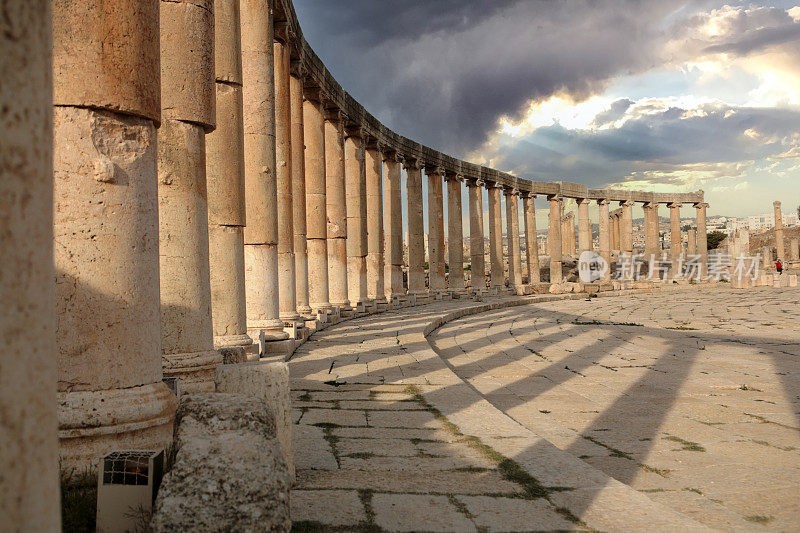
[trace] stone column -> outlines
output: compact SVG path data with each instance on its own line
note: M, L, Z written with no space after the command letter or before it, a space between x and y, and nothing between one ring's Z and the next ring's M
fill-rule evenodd
M468 189L469 199L470 231L470 270L471 286L473 291L480 291L485 290L485 269L484 246L483 216L482 199L482 183L478 180L474 178L466 178L466 184Z
M785 250L782 215L781 204L780 200L773 203L774 209L774 217L775 219L774 228L777 256L779 260L785 260Z
M344 156L343 118L340 110L332 109L326 112L324 125L327 228L327 244L330 303L345 312L353 311L348 298L347 267L347 252L346 247L347 229Z
M3 3L4 16L0 18L0 108L10 111L0 113L0 211L2 217L0 241L3 259L0 265L0 337L0 426L3 432L0 442L0 514L6 531L60 531L56 385L57 381L56 348L52 339L56 327L53 258L53 161L51 2L44 0L12 0Z
M615 212L610 215L610 228L611 244L612 250L618 253L620 248L619 235L619 221L618 214Z
M526 258L528 277L528 284L540 283L540 267L535 212L535 207L534 202L536 195L529 192L523 192L523 201L525 232L526 248Z
M690 228L687 232L687 255L691 256L692 255L696 255L697 251L697 230L694 228Z
M14 323L25 331L3 341L20 342L29 334L43 335L24 349L28 373L36 370L38 348L50 339L58 345L58 410L61 468L96 468L98 457L114 449L161 449L171 442L176 399L163 382L159 299L158 196L156 124L160 121L159 1L133 0L110 7L99 0L80 2L57 0L52 3L53 38L54 202L53 228L57 326L54 332L43 331L39 322ZM46 187L47 167L45 161L24 168L27 190L23 200L3 197L3 201L22 201L33 209L50 195L35 196L36 187ZM49 117L40 107L36 119L41 143L34 152L45 159L50 148L46 133ZM16 124L25 124L24 105L39 93L34 88L14 94ZM53 426L36 428L44 448L26 447L29 457L53 452L47 437ZM48 322L48 283L42 282L28 297L42 297L43 312L35 318ZM18 30L19 42L27 44L29 37L46 39L42 25ZM34 47L24 58L45 67L47 59ZM49 270L43 265L32 265L31 276L49 277ZM30 80L47 92L47 75L42 72ZM32 217L31 242L18 249L10 248L11 258L34 245ZM26 11L6 11L0 26ZM17 85L4 77L2 98ZM4 300L12 309L35 310L20 307L22 300ZM30 391L46 401L48 386ZM34 251L46 260L49 248L45 245ZM30 406L17 403L17 411L27 414ZM2 188L17 181L4 175ZM46 16L47 7L34 5L40 13ZM39 213L47 219L49 210L43 207ZM18 163L4 169L13 173ZM41 422L52 423L48 413ZM3 383L12 378L4 373ZM39 377L46 380L47 370Z
M214 51L217 129L206 137L206 159L212 322L215 347L253 350L252 340L247 334L244 243L245 207L242 75L239 2L235 0L223 0L215 4Z
M701 266L701 276L707 275L708 257L707 230L706 213L707 203L698 203L700 204L695 204L697 225L697 254L701 256L700 260Z
M360 311L365 311L368 304L366 269L367 240L366 231L366 173L363 143L364 129L357 126L346 129L344 149L347 226L347 254L348 296L351 304L358 306Z
M325 130L324 111L319 90L308 90L303 105L303 123L305 148L304 155L305 176L307 240L309 283L309 305L315 313L326 313L332 310L329 293L327 230Z
M562 266L562 246L561 223L561 209L562 211L561 199L559 195L549 195L548 199L550 206L548 232L548 239L550 250L550 284L558 284L563 281Z
M366 197L367 267L367 297L379 304L386 304L384 281L384 224L383 215L382 153L375 139L370 139L366 146L365 155L366 177Z
M789 260L796 261L800 260L800 239L791 239L790 246L790 255Z
M437 167L425 167L428 184L428 238L429 290L433 293L439 293L445 289L444 236L443 211L443 199L442 170Z
M578 248L579 252L588 251L592 251L592 234L588 208L589 206L589 199L577 199L578 209Z
M386 297L390 300L404 296L405 292L403 284L403 236L402 213L401 180L401 159L395 151L383 151L385 178L383 182L384 188L384 215L387 221L387 231L385 237L385 278L388 282L385 287Z
M161 93L162 122L158 135L158 188L161 324L163 368L164 376L180 378L180 390L187 392L214 392L215 367L223 361L220 353L214 350L211 311L211 295L209 265L208 210L206 199L205 134L213 130L215 122L215 103L213 53L213 13L209 7L190 2L162 1L160 7Z
M274 62L276 147L276 169L278 232L278 266L279 298L279 314L282 321L291 326L304 326L304 321L297 311L294 242L293 186L291 134L292 129L291 118L290 61L289 38L284 23L276 28L273 44Z
M621 247L623 252L629 255L633 255L632 213L632 209L634 202L630 201L620 202L622 209L622 214L620 227L621 237Z
M422 185L421 166L418 160L407 159L403 162L407 173L408 236L408 255L409 259L408 274L408 294L421 295L426 293L424 268L425 254L424 247Z
M491 270L490 279L490 287L505 288L503 257L502 234L501 195L500 187L497 183L487 182L486 185L488 192L489 214L490 248L490 266Z
M680 220L680 210L681 204L677 203L670 203L667 204L670 211L670 240L670 255L673 267L672 268L673 277L679 277L682 273L677 271L677 267L682 251L682 238Z
M658 204L654 202L643 203L645 235L645 251L648 261L654 256L657 256L659 252L658 239Z
M609 201L605 199L600 199L597 201L599 210L599 252L608 265L604 276L604 280L609 281L611 274L611 261L612 251L611 244L612 240L611 225L611 220L609 216Z
M452 292L459 294L465 294L463 243L463 229L461 195L461 185L460 176L451 172L447 172L444 177L447 183L448 199L448 236L447 243L449 270L449 287Z
M522 294L523 289L522 285L521 251L519 235L519 214L518 210L519 196L519 191L513 188L505 187L504 192L506 203L507 234L508 250L509 287L518 294Z
M303 79L305 75L305 69L298 60L291 64L290 80L291 147L292 199L293 225L294 235L295 294L298 313L307 320L314 320L316 316L309 303L309 272L307 242L305 167L304 115L303 102Z
M247 327L253 337L267 342L285 340L289 335L283 331L283 322L279 317L277 203L274 89L273 27L269 0L259 0L241 3L241 37L243 81L242 93L243 103L244 197L247 225L244 229L244 272ZM224 168L220 168L219 180L225 180L226 176ZM229 145L219 145L220 150L229 150ZM227 16L218 6L218 16ZM236 61L225 54L224 61Z
M562 254L565 255L571 256L575 254L575 220L573 212L571 212L562 217Z

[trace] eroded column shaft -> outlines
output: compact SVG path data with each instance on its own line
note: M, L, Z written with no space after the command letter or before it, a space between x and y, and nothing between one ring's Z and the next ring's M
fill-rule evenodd
M644 219L645 253L649 262L651 256L657 255L660 251L658 225L658 203L647 203L643 205Z
M598 241L600 254L606 262L607 266L604 277L605 280L610 279L611 271L611 220L609 216L609 202L604 199L598 200L599 216L599 234Z
M697 231L694 227L687 230L687 256L697 255Z
M673 276L681 275L677 270L677 266L682 254L682 238L680 220L680 204L668 204L670 212L670 255L673 267Z
M367 291L366 260L366 169L363 142L363 132L357 127L355 132L351 132L346 135L344 145L347 228L347 256L348 294L351 304L365 304L368 300Z
M589 199L578 199L578 251L580 252L592 250L592 234L588 208L589 206Z
M295 281L295 293L298 313L305 318L313 318L312 309L309 303L309 273L307 239L307 224L306 205L304 121L302 72L291 72L290 81L291 141L293 206L292 210L293 214Z
M53 1L54 171L54 223L57 328L42 339L54 339L58 346L58 410L61 468L95 468L99 456L115 449L160 449L170 443L176 400L162 381L161 331L159 306L157 152L156 126L160 119L159 4L156 0L135 0L110 6L99 0L81 2Z
M519 234L519 216L518 207L519 199L517 190L505 189L507 229L509 284L510 288L519 290L522 286L521 252Z
M781 202L776 200L773 204L774 208L774 230L776 246L777 256L780 260L785 260L785 248L783 226Z
M701 271L701 276L705 276L708 271L708 250L707 231L706 210L709 204L701 203L695 206L697 210L697 254L700 255Z
M440 291L445 289L444 239L443 208L443 195L442 174L439 169L426 170L428 185L428 224L429 290L434 291Z
M309 304L313 311L326 311L332 309L329 293L327 229L326 187L325 123L323 106L317 95L309 95L303 103L305 152L305 188L308 264L309 294Z
M490 252L490 286L495 287L505 287L503 257L502 234L501 193L499 186L494 183L487 183L488 194L489 212Z
M407 172L408 237L408 256L409 260L408 273L408 288L409 294L423 294L425 290L425 278L424 265L425 257L424 246L422 185L421 168L417 160L406 160L404 164Z
M553 284L561 283L563 279L562 270L562 247L561 224L561 211L562 207L561 200L558 196L548 196L550 207L549 214L548 237L548 242L550 257L550 283Z
M247 334L245 284L244 239L245 213L243 106L239 1L223 0L214 4L215 22L215 55L216 129L206 136L206 150L210 270L214 343L216 347L249 349L253 342Z
M326 194L329 289L330 303L346 311L352 310L348 297L347 260L347 223L344 160L344 148L343 127L341 115L338 111L332 110L326 114L324 131L326 176Z
M622 212L620 228L621 238L621 251L626 254L633 255L633 219L632 212L633 202L621 202Z
M205 136L215 126L215 82L213 59L213 13L210 5L162 0L160 4L160 31L162 104L162 122L158 135L158 189L161 321L163 364L164 376L180 378L180 390L187 392L210 392L214 390L214 372L222 357L214 348L211 312Z
M267 341L287 339L279 313L277 193L275 141L275 99L273 42L274 30L269 0L241 1L243 90L244 172L246 219L247 224L244 230L244 254L247 328L254 337L262 336Z
M278 194L278 284L280 288L278 302L280 317L284 322L302 324L303 320L297 312L296 274L294 264L294 195L292 173L292 109L289 71L291 66L288 43L277 38L273 43L273 51L275 58L275 155L277 163L276 171Z
M456 174L446 174L448 197L448 237L447 241L449 272L449 289L458 292L463 292L465 285L464 277L463 234L463 229L461 195L461 182Z
M469 199L470 233L470 272L471 286L473 290L485 290L485 263L483 218L482 195L482 187L480 181L473 179L467 179L467 184Z
M540 283L540 267L537 235L535 206L534 204L535 196L527 192L523 198L526 250L526 256L528 279L528 284Z
M387 229L385 237L385 253L386 263L385 267L386 295L390 300L393 296L399 296L405 293L403 285L403 234L401 184L401 167L400 160L395 152L384 152L384 160L385 178L383 182L384 186L384 213L387 223Z
M382 155L376 144L371 143L366 147L365 154L366 180L366 221L367 243L367 294L368 298L382 303L386 302L384 282L384 230L383 207L382 166Z
M0 515L6 531L61 531L59 492L56 386L57 380L56 347L52 339L56 327L53 258L53 139L51 17L51 2L44 0L13 0L4 2L0 19L0 108L10 111L0 113L0 247L3 258L0 268L0 325L0 404Z

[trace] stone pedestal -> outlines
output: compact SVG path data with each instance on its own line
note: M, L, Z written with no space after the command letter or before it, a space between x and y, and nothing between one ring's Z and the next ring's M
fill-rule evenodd
M502 234L501 193L499 185L488 181L486 185L488 192L489 213L490 251L490 286L497 288L505 288L503 257Z
M366 172L364 148L364 130L360 127L352 127L346 129L344 148L347 227L347 260L348 294L351 305L360 307L368 305L366 267L367 243L366 228Z
M417 160L405 159L404 164L407 174L408 236L408 256L409 260L408 275L408 293L417 296L426 293L424 264L425 258L424 244L421 166Z
M445 290L444 234L443 211L443 197L442 170L437 167L427 167L426 172L428 183L428 256L429 290L435 294Z
M324 130L326 182L327 242L330 303L345 314L352 310L348 297L347 260L346 240L347 236L347 227L344 158L343 116L337 109L331 109L326 112Z
M34 354L42 339L52 339L58 344L58 411L61 469L96 468L99 457L112 450L162 448L170 443L176 400L162 381L161 332L159 306L157 152L156 125L160 119L159 10L158 1L130 1L109 10L98 1L53 3L54 140L53 152L54 190L53 235L55 250L57 328L26 348L25 354ZM35 90L14 95L15 101L24 103ZM47 138L41 135L42 154L47 154ZM47 196L32 197L31 208ZM39 121L46 125L47 113L39 115ZM30 172L26 171L27 182L34 183ZM39 317L47 321L46 311ZM38 253L48 254L43 246Z
M401 185L401 159L396 152L383 151L384 173L384 215L386 219L385 252L385 276L386 284L385 291L387 299L394 305L400 304L399 299L405 296L405 290L403 284L403 235Z
M470 233L470 277L471 287L473 291L482 291L486 289L485 280L485 263L483 218L482 195L482 184L479 180L472 178L466 178L466 184L468 189L469 199Z
M550 195L548 199L550 206L549 214L548 237L548 243L550 258L550 284L559 284L563 281L562 266L561 210L562 206L560 197L557 195Z
M180 391L191 392L212 392L215 367L222 363L222 356L214 350L211 311L206 173L205 133L213 130L215 123L215 79L213 65L213 14L207 7L191 2L160 1L161 82L162 123L158 136L159 243L162 347L164 376L180 378Z
M53 199L51 2L43 0L13 0L4 2L0 28L0 108L9 111L0 113L0 246L3 258L0 268L0 334L0 425L0 515L3 529L10 531L60 531L56 384L57 380L56 347L52 337L56 328L53 258Z
M523 202L526 248L526 259L528 279L528 284L533 285L540 282L540 267L534 201L536 196L530 193L523 193Z

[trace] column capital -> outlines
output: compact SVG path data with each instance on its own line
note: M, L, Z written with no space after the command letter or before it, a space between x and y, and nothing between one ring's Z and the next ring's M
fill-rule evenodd
M461 181L465 178L464 177L463 175L452 171L445 171L443 177L444 181L448 182L453 181Z
M345 121L345 116L341 109L334 107L326 107L324 114L324 120L341 124Z
M420 160L416 158L406 157L402 157L403 167L408 170L418 170L422 169L423 165Z
M590 199L586 198L574 198L577 204L580 205L584 203L588 203Z
M600 198L596 200L596 201L598 205L610 205L610 201L608 199L604 198Z
M292 59L290 63L290 75L299 79L304 80L308 75L308 70L303 60L299 59Z
M426 175L431 176L435 175L440 177L444 175L444 170L439 165L434 165L424 164L423 167L425 171Z
M377 151L381 153L387 149L386 144L378 140L377 138L365 133L364 140L365 149Z
M563 199L563 197L559 194L548 194L547 196L547 200L552 202L553 201L562 201Z
M695 203L693 206L697 209L704 209L709 207L709 204L707 203L702 202L700 203ZM776 202L778 205L779 203L778 207L780 206L780 202Z
M635 202L631 200L625 200L619 202L620 207L631 207L635 205Z
M643 209L653 209L657 207L659 203L655 202L644 202L642 206Z
M353 138L366 139L366 129L362 125L356 124L354 125L347 125L344 129L346 138Z
M680 209L682 205L681 203L677 202L668 202L667 205L668 208L673 209Z
M280 21L276 20L274 23L274 39L282 44L287 45L292 41L295 36L291 30L287 20Z
M483 184L487 190L488 190L501 187L499 183L494 181L487 180L483 180Z
M398 163L403 163L404 160L401 154L395 150L387 147L380 151L383 162Z
M522 190L521 192L520 190L520 196L523 198L537 199L537 194L533 193L532 191L528 191Z
M509 186L503 186L503 192L505 196L519 196L519 190L513 187Z
M324 92L323 88L316 86L303 86L303 96L306 100L315 102L320 103L324 103L327 101L327 97Z
M464 179L466 186L472 188L478 187L482 187L483 185L483 181L479 178L465 176Z
M781 201L774 201L773 204L774 207L777 208L781 208Z

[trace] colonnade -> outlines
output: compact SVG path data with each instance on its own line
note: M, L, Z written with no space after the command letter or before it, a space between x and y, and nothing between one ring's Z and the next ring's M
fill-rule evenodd
M705 254L705 206L702 192L673 194L592 189L577 184L529 181L442 154L389 131L340 88L304 40L289 0L132 0L110 6L98 0L11 0L2 43L3 105L21 112L2 116L2 145L16 147L14 162L3 157L2 204L9 221L1 246L11 251L0 278L2 299L19 303L1 310L4 353L25 354L2 360L0 398L1 426L11 428L13 443L1 453L5 473L27 464L35 483L11 475L3 484L3 514L18 522L31 515L44 524L58 523L53 504L57 448L62 468L91 466L110 450L160 448L170 443L176 399L162 378L175 377L182 392L213 391L213 376L223 352L251 358L289 354L310 332L348 316L483 291L527 293L542 281L534 200L540 196L549 203L549 284L563 283L563 258L576 252L575 224L562 225L564 199L577 200L577 252L593 249L588 205L595 200L599 209L599 252L610 262L612 250L633 251L631 232L633 202L647 206L693 204L697 209L697 250ZM466 283L462 205L462 181L468 192L470 283ZM487 189L488 235L484 235L483 189ZM427 181L427 224L424 228L423 181ZM620 215L608 213L612 201L621 203ZM402 170L406 173L406 205L403 209ZM27 407L24 415L12 414L11 405ZM6 509L13 489L16 509ZM484 261L487 236L489 264Z

